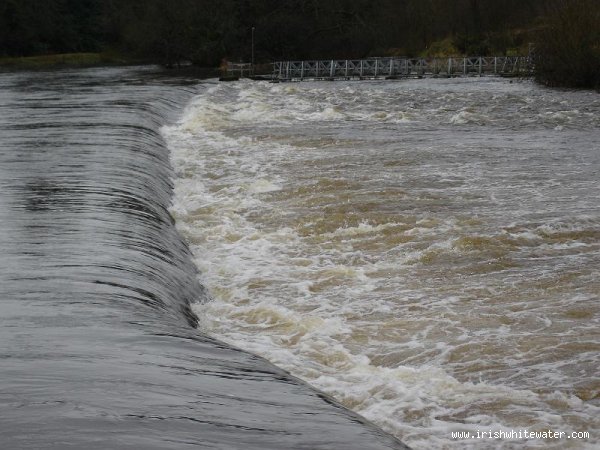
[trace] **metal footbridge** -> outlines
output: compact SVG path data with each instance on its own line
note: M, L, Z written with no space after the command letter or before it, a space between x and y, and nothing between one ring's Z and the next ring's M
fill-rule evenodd
M532 59L528 56L501 56L497 57L460 57L438 58L398 58L394 57L353 60L320 60L298 61L279 61L273 63L272 80L277 81L327 80L374 79L397 79L402 78L480 76L488 75L503 76L529 76L533 74L534 66Z

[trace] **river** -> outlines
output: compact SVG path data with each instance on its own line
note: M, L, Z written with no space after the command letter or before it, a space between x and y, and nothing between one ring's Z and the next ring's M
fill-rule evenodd
M159 128L175 121L192 96L205 93L211 86L183 77L171 76L151 67L1 73L0 80L0 447L4 449L176 449L189 448L278 450L284 448L337 449L405 449L400 442L319 391L261 358L215 339L196 327L200 319L191 309L209 300L186 242L182 239L168 210L172 202L173 186L169 154Z
M189 104L176 124L163 128L175 173L175 197L170 210L191 250L210 300L194 305L201 331L259 355L324 391L416 449L443 448L597 448L600 428L600 324L600 96L594 92L545 89L531 82L491 78L355 82L316 82L273 84L265 82L209 83ZM591 432L589 439L452 439L451 432L513 431Z

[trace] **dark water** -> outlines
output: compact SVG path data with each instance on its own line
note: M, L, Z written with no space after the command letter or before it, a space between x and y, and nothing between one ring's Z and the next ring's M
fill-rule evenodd
M96 69L92 70L0 75L0 376L0 439L2 448L214 448L401 448L400 443L264 360L204 336L195 328L196 318L188 306L207 297L197 280L196 270L167 210L171 197L170 167L158 128L173 119L187 100L204 87L156 75L149 69Z

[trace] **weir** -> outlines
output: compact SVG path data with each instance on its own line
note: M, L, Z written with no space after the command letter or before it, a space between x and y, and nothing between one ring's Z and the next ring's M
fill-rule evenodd
M0 406L0 447L8 449L158 449L207 448L256 450L295 448L326 449L402 449L404 445L320 392L263 359L216 340L198 331L190 303L206 301L207 295L199 281L188 250L168 212L172 191L168 151L157 129L170 120L197 91L195 80L170 79L149 70L113 68L0 75L0 187Z
M272 80L277 81L379 79L413 78L426 77L455 77L491 75L496 76L531 76L534 71L534 64L531 56L496 56L492 57L460 57L438 58L376 58L345 60L334 60L280 61L273 63Z

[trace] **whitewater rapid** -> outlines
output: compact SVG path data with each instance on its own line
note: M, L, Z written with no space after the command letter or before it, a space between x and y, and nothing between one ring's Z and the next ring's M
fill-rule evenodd
M193 99L177 124L163 129L176 175L172 214L190 246L211 301L194 306L202 328L214 336L263 356L327 393L416 448L510 447L523 440L465 442L451 439L451 431L512 430L596 431L599 427L598 376L599 365L600 221L599 181L600 101L596 93L546 90L534 84L497 79L462 79L389 82L325 82L276 84L249 82L215 84ZM526 441L531 448L592 448L599 440L578 441Z

